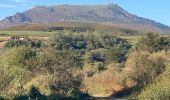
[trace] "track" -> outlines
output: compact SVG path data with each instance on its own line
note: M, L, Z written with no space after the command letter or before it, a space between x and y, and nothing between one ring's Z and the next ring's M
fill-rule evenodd
M0 42L0 49L4 47L5 43L9 41L2 41L4 42Z

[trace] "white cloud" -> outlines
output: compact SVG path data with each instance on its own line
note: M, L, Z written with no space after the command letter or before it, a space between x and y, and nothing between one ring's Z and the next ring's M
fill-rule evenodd
M15 8L19 6L7 4L0 4L0 8Z

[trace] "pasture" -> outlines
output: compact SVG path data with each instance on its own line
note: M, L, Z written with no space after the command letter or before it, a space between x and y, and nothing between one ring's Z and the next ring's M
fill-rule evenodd
M41 37L49 37L59 32L52 32L38 31L0 31L0 35L1 34L8 36L28 36Z
M141 36L121 36L119 37L125 39L133 46L134 46L138 43L141 38Z
M53 32L39 31L0 31L0 35L3 35L1 36L0 37L0 42L2 46L4 44L4 40L5 41L11 37L9 36L27 36L31 39L46 40L50 39L48 38L54 35L55 34L60 33L63 31L57 32ZM117 36L124 39L127 39L129 43L133 46L137 43L138 43L141 38L141 36L137 35L139 36Z

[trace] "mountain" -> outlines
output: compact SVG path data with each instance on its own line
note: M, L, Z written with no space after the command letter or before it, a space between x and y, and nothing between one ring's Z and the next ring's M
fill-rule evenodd
M4 28L16 25L28 24L41 23L45 23L64 22L79 22L98 23L107 24L115 26L119 26L121 27L128 28L136 30L140 30L158 32L170 32L170 27L167 26L163 24L156 22L155 21L140 17L137 16L129 13L122 8L116 4L108 4L106 5L66 5L46 6L37 6L31 9L21 13L17 13L13 16L7 17L4 19L0 21L0 28Z

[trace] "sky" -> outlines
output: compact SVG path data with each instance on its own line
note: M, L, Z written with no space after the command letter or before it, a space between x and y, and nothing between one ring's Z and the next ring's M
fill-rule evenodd
M154 20L158 22L160 22L166 25L170 26L170 0L0 0L0 20L8 16L11 16L18 12L22 12L31 8L38 5L51 5L68 4L72 4L76 5L83 4L91 4L89 5L98 4L102 4L115 3L117 4L127 11L131 13L139 16L142 17Z

